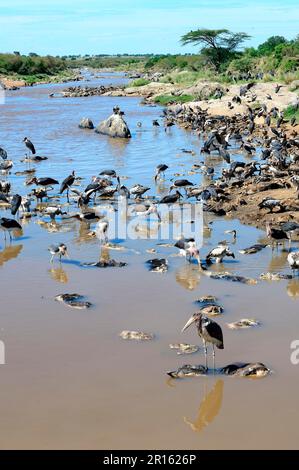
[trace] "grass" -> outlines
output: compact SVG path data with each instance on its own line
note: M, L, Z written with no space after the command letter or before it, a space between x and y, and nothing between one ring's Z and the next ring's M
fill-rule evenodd
M50 83L59 83L63 81L64 80L73 80L76 74L74 71L70 70L65 70L53 75L43 74L20 75L19 75L13 78L22 79L27 83L25 84L29 85L41 82Z
M150 83L150 80L148 80L143 78L139 78L135 80L131 82L130 82L128 86L131 87L138 87L146 85Z
M183 95L179 96L167 95L160 95L155 98L155 103L159 104L163 106L164 106L175 103L185 103L193 101L195 101L195 97L192 95Z
M160 81L163 83L169 83L186 86L191 86L195 84L200 80L214 81L216 80L215 75L211 71L203 70L198 72L188 71L176 71L169 73L163 77Z
M296 119L296 121L299 121L299 108L294 106L295 105L289 105L284 111L284 119L288 120L289 122L294 116Z

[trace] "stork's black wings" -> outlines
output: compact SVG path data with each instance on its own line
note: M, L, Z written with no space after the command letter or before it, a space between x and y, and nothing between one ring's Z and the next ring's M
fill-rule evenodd
M72 174L65 178L61 184L60 190L60 194L61 194L73 184L75 180L75 178L74 174Z
M216 346L220 349L224 349L223 340L223 335L221 327L215 322L211 320L205 325L205 327L207 332L211 337L216 339L219 341L219 345L217 344Z
M3 217L0 220L0 225L4 228L10 230L8 229L13 229L17 228L18 229L22 229L22 227L16 220Z
M35 148L33 144L30 140L26 139L28 140L25 142L26 147L33 153L31 154L35 154L36 152Z
M3 159L7 159L8 156L6 151L2 148L0 148L0 157Z
M22 197L18 194L15 194L12 198L11 203L11 214L14 215L16 214L20 206L22 201Z

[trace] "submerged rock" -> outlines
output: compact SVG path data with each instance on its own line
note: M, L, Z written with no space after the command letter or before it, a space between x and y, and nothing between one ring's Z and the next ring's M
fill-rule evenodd
M111 137L126 138L131 138L131 133L129 129L127 124L123 118L119 113L113 113L109 118L101 122L96 128L96 132L102 134L107 135Z

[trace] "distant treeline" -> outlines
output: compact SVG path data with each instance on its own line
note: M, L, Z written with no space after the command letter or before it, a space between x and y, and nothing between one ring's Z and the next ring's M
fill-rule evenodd
M223 61L220 65L219 73L228 73L240 72L246 73L254 70L266 73L273 71L284 73L299 71L299 36L293 40L288 41L283 36L273 36L256 48L252 47L243 49L245 51L235 51L231 53L228 59ZM165 71L169 72L173 70L185 70L197 72L206 69L213 69L213 66L204 50L201 54L189 55L166 55L154 56L148 59L144 64L145 70Z
M34 53L27 55L22 55L17 52L10 54L0 54L0 74L6 75L15 74L22 76L36 75L40 74L45 75L54 75L64 70L68 67L67 61L59 57L47 56L40 56Z
M183 70L197 72L207 69L213 70L213 64L209 57L209 49L205 48L199 53L195 54L157 54L131 55L127 54L121 55L88 55L82 56L72 55L62 57L67 63L77 67L87 66L97 68L110 68L129 69L140 68L146 71L157 71L170 72L174 70ZM252 47L246 48L242 51L235 50L226 55L223 55L224 58L217 71L221 73L234 72L247 72L258 69L266 73L274 70L278 70L283 73L290 72L296 72L299 68L299 36L292 40L288 40L281 36L272 36L256 48Z
M240 51L238 48L227 50L223 47L202 47L198 54L134 54L126 54L108 55L104 54L90 55L66 55L61 57L43 56L33 53L22 55L17 51L10 54L0 54L0 73L5 75L14 74L21 76L55 75L68 69L85 67L98 68L111 68L121 70L135 70L143 72L153 72L157 71L167 73L184 71L198 73L215 73L225 75L241 74L251 72L261 72L265 74L273 72L281 74L297 74L299 69L299 36L292 40L288 40L281 36L273 36L256 48L252 47ZM214 34L214 40L220 32L228 30L199 30L188 33L184 37L204 32L209 35ZM216 51L219 58L216 69L212 58ZM228 32L228 34L235 36L239 34Z

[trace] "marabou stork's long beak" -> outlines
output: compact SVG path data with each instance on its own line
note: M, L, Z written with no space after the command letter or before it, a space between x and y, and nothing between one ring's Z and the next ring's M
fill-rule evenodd
M194 315L192 315L187 322L181 331L182 332L183 332L191 325L195 322L196 318L195 319Z

